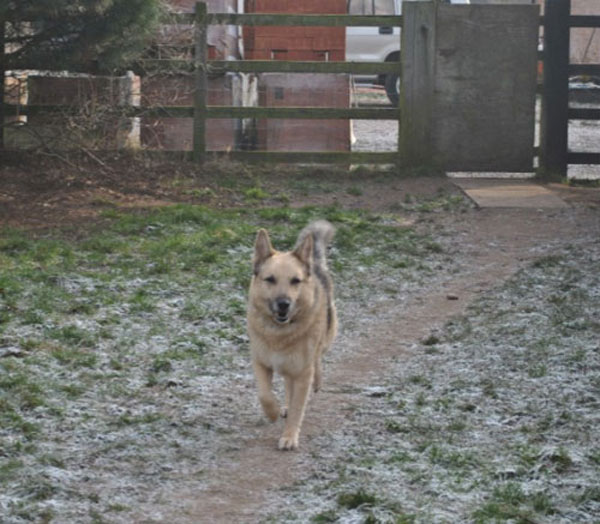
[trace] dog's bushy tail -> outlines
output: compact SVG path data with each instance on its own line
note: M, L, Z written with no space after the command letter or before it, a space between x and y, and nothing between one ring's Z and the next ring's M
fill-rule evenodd
M296 243L297 248L309 234L313 236L313 263L323 269L327 269L327 264L326 253L328 245L330 244L335 234L335 228L331 223L325 220L317 220L306 226L301 232Z

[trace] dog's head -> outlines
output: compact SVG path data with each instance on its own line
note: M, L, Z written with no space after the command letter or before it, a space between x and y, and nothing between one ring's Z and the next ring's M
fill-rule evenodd
M308 235L304 240L293 252L279 252L273 249L267 230L261 229L258 233L256 238L253 261L254 275L252 285L255 304L260 311L274 320L277 324L286 324L293 321L296 316L301 314L302 310L311 304L313 299L311 289L311 285L313 239L312 235Z

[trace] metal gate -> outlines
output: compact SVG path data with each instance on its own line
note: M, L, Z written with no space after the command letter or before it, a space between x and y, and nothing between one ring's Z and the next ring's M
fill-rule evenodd
M600 165L600 150L595 152L586 152L568 151L568 132L570 120L600 120L600 108L569 108L569 77L577 75L600 76L600 64L570 64L570 28L600 28L600 16L581 16L571 15L571 0L545 0L545 11L543 19L544 31L544 49L543 54L544 68L540 154L540 167L543 177L552 180L559 180L566 177L569 164L583 164Z

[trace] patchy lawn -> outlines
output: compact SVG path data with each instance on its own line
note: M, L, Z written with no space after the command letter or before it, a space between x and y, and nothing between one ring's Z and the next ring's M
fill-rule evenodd
M600 246L592 250L572 247L534 262L499 287L472 303L463 315L448 322L442 331L422 341L413 358L400 360L387 381L363 392L363 401L348 414L350 424L321 438L319 460L324 466L310 479L282 492L282 503L269 521L330 522L598 522L600 511L600 447L597 437L600 426Z
M24 190L36 177L21 179L11 166L0 195L16 214L5 213L0 236L0 521L9 523L40 522L592 522L600 516L600 451L596 437L600 430L600 257L598 208L576 207L559 211L477 210L444 180L320 173L278 181L277 175L239 173L226 178L194 174L190 172L120 181L113 170L112 185L99 187L81 178L66 192L57 185L34 186L30 208ZM299 452L284 454L275 450L278 428L264 424L255 396L245 331L245 304L254 234L259 227L269 227L276 247L290 247L300 229L313 218L328 218L339 228L330 255L341 322L340 336L326 359L324 390L310 402Z
M276 246L292 245L299 230L310 220L324 216L339 227L331 264L338 278L346 281L367 268L383 275L339 296L361 301L374 291L383 296L397 293L395 281L415 285L433 271L433 266L446 257L436 241L403 225L396 218L334 208L278 208L224 211L181 204L148 213L122 214L113 210L105 212L106 228L73 239L58 232L30 236L16 229L4 230L0 239L0 448L1 509L12 519L43 518L70 521L92 515L113 517L135 506L135 490L143 489L148 475L152 483L187 472L201 481L204 458L198 444L212 449L219 434L236 431L211 418L202 408L212 402L210 389L237 374L249 372L245 323L245 299L253 239L258 226L270 228ZM99 476L109 476L111 497L107 500L94 494ZM385 247L395 245L393 253Z

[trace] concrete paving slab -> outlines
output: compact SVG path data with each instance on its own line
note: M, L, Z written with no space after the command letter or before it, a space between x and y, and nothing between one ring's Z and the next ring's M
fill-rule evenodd
M529 180L485 179L456 179L452 181L465 192L479 207L486 208L564 208L569 207L567 203L546 188Z

